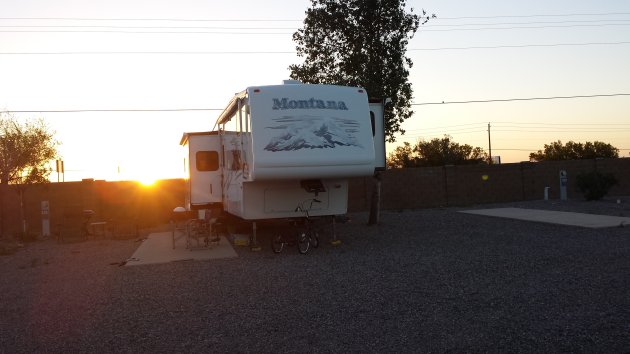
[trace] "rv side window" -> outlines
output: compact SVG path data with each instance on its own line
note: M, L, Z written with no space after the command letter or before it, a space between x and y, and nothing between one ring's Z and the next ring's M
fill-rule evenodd
M372 131L373 137L375 136L375 115L373 111L370 111L370 115Z
M196 154L196 167L197 171L217 171L219 168L219 157L218 152L214 151L197 151Z

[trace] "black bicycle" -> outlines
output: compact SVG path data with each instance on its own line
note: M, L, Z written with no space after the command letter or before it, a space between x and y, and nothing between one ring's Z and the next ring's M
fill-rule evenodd
M272 237L272 250L276 253L280 253L284 248L287 245L297 244L298 252L301 254L307 254L311 247L316 248L319 246L319 232L313 228L309 212L312 207L313 203L318 203L322 202L315 198L311 198L302 202L296 207L295 211L304 213L304 217L292 219L294 229L296 230L294 238L286 233L278 233ZM308 208L304 204L309 203Z

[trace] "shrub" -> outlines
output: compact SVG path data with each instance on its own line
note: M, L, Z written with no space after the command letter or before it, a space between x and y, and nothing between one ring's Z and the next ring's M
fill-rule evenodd
M587 200L598 200L604 197L609 192L610 188L618 183L615 177L611 174L605 174L595 171L587 173L582 173L577 175L577 186Z

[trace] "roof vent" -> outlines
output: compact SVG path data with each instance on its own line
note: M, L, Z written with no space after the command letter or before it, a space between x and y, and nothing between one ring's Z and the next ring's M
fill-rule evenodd
M294 84L302 84L302 82L298 80L283 80L283 82L281 82L285 85Z

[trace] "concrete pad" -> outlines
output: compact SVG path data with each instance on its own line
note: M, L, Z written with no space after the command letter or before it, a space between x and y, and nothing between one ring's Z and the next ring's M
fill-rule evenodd
M221 259L238 257L228 240L222 236L219 244L213 244L212 248L192 249L186 249L186 238L181 234L175 239L175 248L173 248L173 240L171 232L151 233L147 239L143 241L133 255L127 261L126 266L165 263L177 261Z
M630 217L620 217L601 215L567 212L544 210L517 208L497 208L495 209L488 209L461 211L459 212L463 213L508 218L522 220L548 223L575 226L590 228L596 228L617 227L621 225L630 226Z

